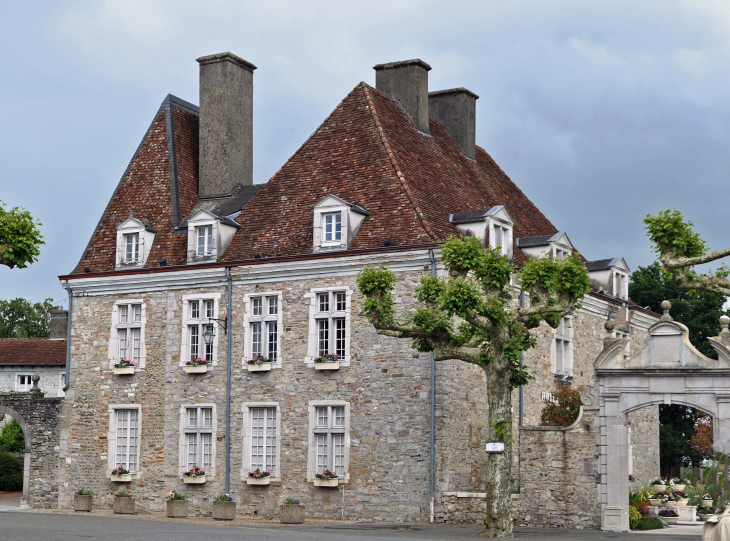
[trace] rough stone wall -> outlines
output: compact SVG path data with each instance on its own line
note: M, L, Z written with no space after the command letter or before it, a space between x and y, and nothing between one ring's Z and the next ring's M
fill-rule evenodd
M647 484L653 479L660 475L659 428L659 411L658 406L651 406L630 412L627 416L630 428L631 453L633 466L633 474L636 478L636 485Z
M47 398L32 393L0 393L0 413L10 414L20 422L26 441L26 448L30 446L30 461L25 463L24 480L24 497L28 495L28 503L31 507L46 508L55 508L58 503L58 458L59 436L58 420L62 398Z
M0 392L15 392L16 386L16 379L18 375L32 375L36 374L40 376L39 388L44 392L45 396L52 397L62 396L59 393L61 380L60 378L61 374L65 374L65 366L53 367L39 367L35 366L21 367L6 367L0 366Z
M524 427L520 429L522 445L520 451L520 495L515 501L515 525L520 526L598 529L601 520L597 489L597 460L594 456L599 452L598 441L599 431L597 427L596 410L585 411L577 426L569 429L542 427Z

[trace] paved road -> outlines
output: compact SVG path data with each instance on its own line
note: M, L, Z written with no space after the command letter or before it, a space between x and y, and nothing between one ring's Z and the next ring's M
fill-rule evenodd
M287 526L282 525L248 526L232 524L198 523L168 520L160 521L129 518L119 518L22 512L0 513L0 540L37 540L48 541L93 540L178 541L215 541L250 540L281 541L290 540L313 541L361 541L369 539L385 539L393 541L411 541L415 540L450 541L473 540L481 528L477 526L455 526L419 524L415 525L365 525ZM564 541L581 541L611 539L641 541L641 537L651 537L645 541L652 541L657 534L671 541L698 541L701 537L701 527L688 526L659 531L655 534L647 533L618 533L572 530L547 530L521 529L516 532L516 537L523 539L560 539Z

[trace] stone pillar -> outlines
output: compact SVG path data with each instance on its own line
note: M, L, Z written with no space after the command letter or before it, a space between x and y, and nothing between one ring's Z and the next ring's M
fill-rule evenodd
M602 396L601 414L602 418L601 435L601 482L603 489L601 528L608 531L629 531L628 507L629 485L628 481L629 469L627 416L620 413L620 394L611 394Z

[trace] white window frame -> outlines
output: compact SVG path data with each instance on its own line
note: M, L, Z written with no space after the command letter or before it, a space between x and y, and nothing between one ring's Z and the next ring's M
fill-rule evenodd
M331 400L312 401L308 405L309 420L308 441L307 478L307 482L313 482L315 478L315 474L319 473L317 469L317 453L315 431L317 421L316 416L316 409L319 407L344 407L345 422L344 427L344 456L343 461L345 473L336 471L340 483L349 483L350 478L349 467L351 445L350 438L350 403L345 401Z
M208 293L206 294L196 294L182 295L181 345L179 366L185 366L185 364L190 358L190 339L189 326L197 324L202 332L199 332L199 356L202 351L204 358L205 346L203 336L208 319L204 314L204 306L202 301L213 300L213 319L219 319L219 302L221 297L221 293ZM213 343L212 362L207 366L217 366L220 329L216 323L212 322L214 333ZM191 319L190 308L191 301L198 301L200 304L200 316L196 319Z
M620 299L624 300L628 300L628 274L619 271L614 269L612 280L612 284L613 296Z
M244 339L244 355L242 361L244 369L246 366L246 361L253 358L252 329L252 323L262 323L262 349L264 341L264 334L269 333L265 327L265 323L277 323L277 333L276 348L277 354L275 362L272 362L272 368L282 368L282 357L281 338L283 330L283 293L279 291L268 291L270 292L252 293L244 295L244 315L243 319ZM268 297L276 297L278 309L276 315L271 315L267 313L269 308ZM260 317L253 314L254 298L262 298L262 309L263 313Z
M322 246L336 246L346 244L342 242L344 222L343 217L343 212L338 210L333 212L322 212ZM335 238L336 234L336 226L337 222L334 218L339 217L339 223L340 227L339 234L339 239ZM331 225L331 231L327 230ZM331 223L328 222L331 217ZM329 235L332 238L328 238ZM346 229L345 232L345 237L346 235Z
M346 307L344 312L345 326L345 354L340 360L340 367L346 367L350 366L351 358L350 348L352 331L351 316L352 296L353 290L348 286L332 286L334 287L316 288L311 289L304 297L309 303L309 324L308 347L307 357L304 360L307 365L314 365L314 359L319 356L319 347L318 314L322 314L318 310L318 294L323 293L345 292L346 296ZM332 335L334 329L330 328L330 340L333 340ZM329 314L335 313L331 308ZM332 302L332 296L329 301Z
M196 404L184 404L180 406L179 413L179 472L189 471L187 459L188 443L187 433L210 433L212 446L211 451L211 466L209 470L205 468L206 478L213 478L216 472L217 436L217 411L215 403L200 403ZM194 431L187 426L187 409L199 409L198 418L199 426ZM212 427L209 429L200 428L201 409L212 409ZM179 473L177 478L182 479L183 475ZM198 452L202 452L202 445Z
M556 376L573 377L573 362L574 354L573 343L575 318L572 316L567 316L561 319L561 325L557 328L553 330L553 338L551 346L551 371ZM558 373L558 341L561 341L563 345L562 350L564 354L563 373ZM570 325L565 334L560 334L559 332L565 321Z
M195 225L195 254L197 258L212 257L216 246L215 239L214 224L208 224L204 225ZM204 240L202 248L203 248L203 252L201 254L201 238Z
M32 388L33 384L32 383L32 374L17 374L15 380L15 392L29 392ZM21 383L21 380L27 379L27 383Z
M135 218L131 217L125 220L117 227L116 236L116 246L115 265L116 269L140 268L144 267L154 242L155 235L154 230L147 226L141 221ZM138 234L138 244L137 257L131 260L127 258L127 235Z
M135 327L140 329L140 358L135 371L136 372L144 368L146 364L146 342L145 338L146 316L146 302L142 299L121 299L116 301L112 309L112 320L108 351L108 359L110 363L110 368L120 360L119 353L119 329L125 328L128 329ZM129 305L128 314L128 320L133 318L133 310L132 305L141 305L141 321L137 323L133 321L120 322L120 305ZM129 329L127 335L129 340Z
M277 482L281 482L281 417L280 406L278 402L246 402L242 404L242 455L241 480L245 481L248 476L247 468L251 469L251 409L258 408L276 408L276 441L275 464L274 470L271 474L271 480Z
M141 460L142 438L142 409L141 404L109 404L108 408L109 416L109 428L107 436L107 470L106 475L110 480L112 477L111 473L116 467L116 447L117 433L116 429L117 425L117 412L120 410L136 410L138 418L137 435L138 440L136 457L138 467L136 472L132 472L132 479L140 479L142 467Z
M489 235L489 243L492 248L511 258L513 255L513 226L509 223L491 216L488 221ZM499 243L496 241L499 235Z

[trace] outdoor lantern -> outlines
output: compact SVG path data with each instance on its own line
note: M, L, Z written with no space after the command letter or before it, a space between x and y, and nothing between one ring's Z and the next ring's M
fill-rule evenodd
M206 330L203 334L203 338L206 345L210 345L214 342L213 341L215 335L213 326L209 325Z

